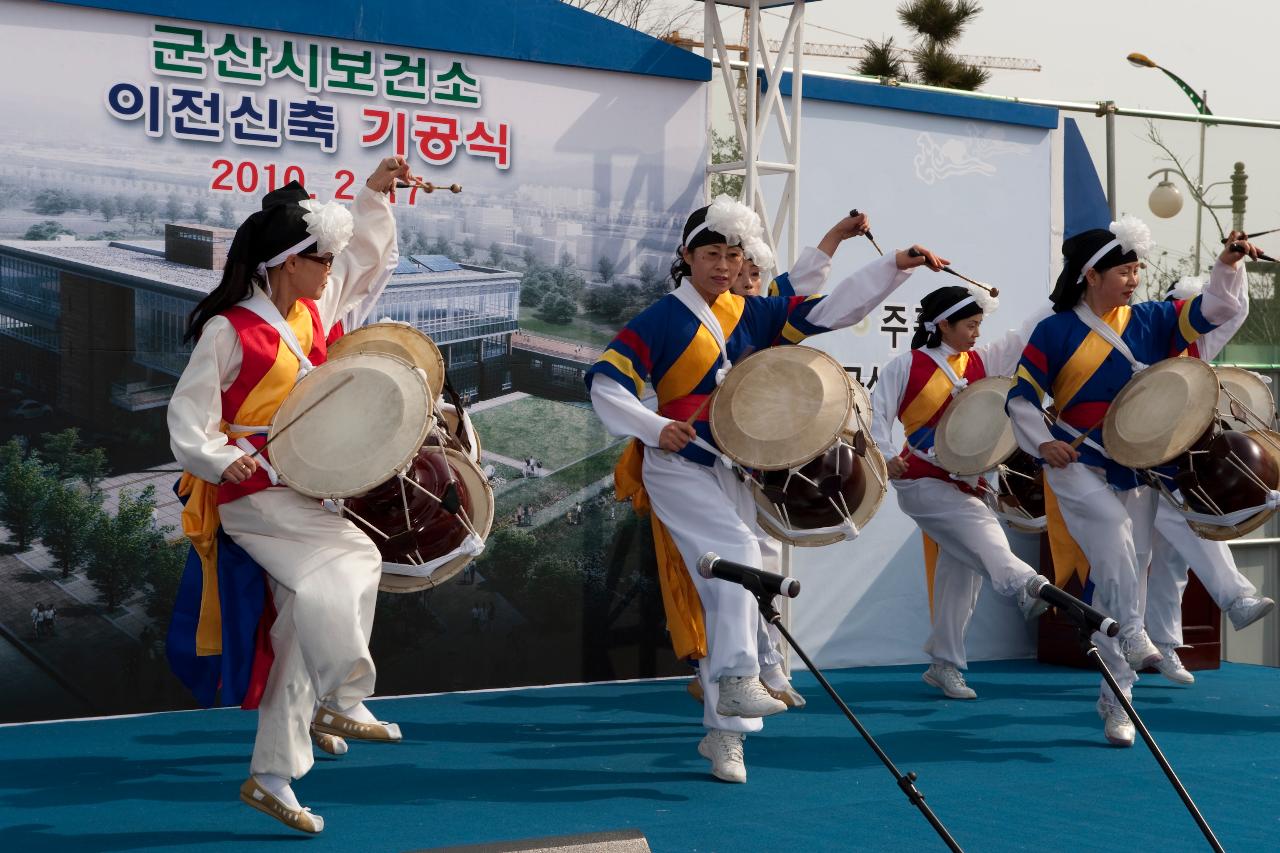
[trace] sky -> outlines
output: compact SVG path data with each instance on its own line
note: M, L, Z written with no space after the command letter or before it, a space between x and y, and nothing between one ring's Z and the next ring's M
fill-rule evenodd
M1198 0L1077 0L1071 3L1048 3L1035 0L982 0L983 9L953 49L960 53L1028 58L1040 63L1040 72L995 70L982 91L993 94L1070 101L1114 100L1119 106L1193 113L1192 102L1159 70L1133 68L1124 57L1133 50L1144 53L1200 90L1208 90L1208 105L1217 115L1280 120L1280 87L1273 85L1280 70L1280 52L1275 43L1280 27L1280 3L1251 0L1220 6ZM1244 161L1249 179L1245 227L1255 230L1280 228L1280 130L1218 127L1206 131L1205 184L1229 179L1234 162ZM1146 120L1120 117L1117 121L1117 207L1151 223L1156 240L1174 256L1190 252L1195 232L1195 208L1184 188L1184 208L1174 219L1158 220L1147 207L1147 197L1158 179L1147 179L1163 155L1146 139ZM894 36L898 45L909 42L907 30L896 19L897 0L817 0L806 5L806 42L844 43ZM1195 176L1199 134L1193 124L1160 121L1160 132ZM1104 120L1087 113L1070 113L1080 124L1100 175L1105 180ZM808 69L845 73L853 61L805 57ZM781 38L789 9L785 7L765 14L770 37ZM721 19L727 33L739 33L741 18L722 6ZM1209 202L1229 204L1229 186L1207 192ZM1259 243L1280 257L1280 233ZM1204 242L1214 239L1213 221L1205 214ZM689 29L701 30L701 2L697 12ZM1230 228L1230 209L1217 212L1226 228Z

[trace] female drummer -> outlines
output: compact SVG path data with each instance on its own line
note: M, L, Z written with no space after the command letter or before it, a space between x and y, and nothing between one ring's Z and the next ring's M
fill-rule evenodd
M1089 562L1094 605L1121 624L1119 638L1093 637L1125 695L1130 697L1137 669L1158 664L1162 658L1144 630L1142 610L1156 504L1156 492L1140 483L1138 472L1111 461L1102 443L1102 422L1108 406L1132 375L1144 367L1185 349L1204 333L1229 320L1239 311L1246 278L1241 261L1258 253L1234 231L1202 294L1180 303L1157 301L1128 304L1138 285L1141 262L1152 246L1147 225L1127 214L1107 229L1093 229L1070 238L1063 243L1064 266L1051 297L1055 313L1036 326L1022 355L1007 405L1020 447L1045 462L1046 483L1055 495L1067 528ZM1132 724L1104 681L1097 707L1109 743L1131 747L1136 733ZM1052 426L1046 426L1042 403L1051 394L1059 413Z
M918 257L905 251L875 261L836 286L829 296L801 299L776 297L742 298L728 292L741 267L745 245L754 256L761 231L758 217L745 206L724 196L689 216L672 276L679 286L628 323L586 375L594 408L610 432L635 438L616 470L620 498L632 496L638 507L650 502L669 630L680 658L702 657L699 673L705 695L703 721L708 731L697 747L718 779L744 783L743 734L762 729L761 718L787 707L768 693L759 680L758 604L746 589L722 580L702 578L696 571L697 559L711 550L730 560L760 568L759 532L752 493L739 472L722 461L708 424L704 403L736 359L773 344L798 343L805 337L856 323L921 264L937 269L947 262L920 248ZM646 381L654 384L658 400L657 414L640 402Z
M902 453L886 460L900 507L938 547L933 583L932 630L923 650L932 660L922 679L953 699L976 699L961 671L968 666L963 639L986 575L998 593L1015 599L1026 619L1037 617L1046 607L1028 592L1028 584L1038 573L1012 553L1005 533L980 491L982 482L956 479L938 465L933 453L934 429L952 400L968 383L988 376L1011 375L1031 329L1047 309L1029 319L1020 330L1012 331L990 345L976 346L983 318L997 307L996 299L975 288L951 286L932 291L921 300L919 318L909 351L885 364L872 393L872 438L880 448L891 448L894 420L901 420L907 438Z
M1229 618L1235 630L1240 630L1269 614L1276 605L1271 598L1259 596L1256 587L1239 571L1228 543L1202 538L1193 531L1187 520L1170 501L1160 500L1157 505L1145 614L1145 623L1149 636L1164 658L1156 668L1174 683L1194 684L1194 677L1182 664L1176 650L1183 643L1182 620L1182 602L1191 566L1217 605ZM1240 292L1242 308L1232 319L1202 337L1185 350L1186 355L1212 361L1247 320L1249 308L1248 287ZM1202 286L1198 279L1188 278L1176 283L1166 294L1166 301L1184 301L1200 294Z
M216 582L198 580L218 578L217 527L266 573L275 618L270 627L270 652L274 655L261 697L256 739L248 778L240 789L241 800L301 832L320 833L324 820L301 806L290 785L313 766L310 726L332 735L383 741L399 741L399 727L378 721L362 702L374 691L375 669L368 648L381 569L380 553L364 533L314 500L278 484L263 448L267 426L299 377L325 360L325 333L342 314L366 298L376 298L396 264L396 226L386 195L397 178L410 175L403 157L382 160L358 194L352 212L333 202L319 204L297 181L272 192L235 233L220 284L192 311L186 337L196 341L189 363L179 379L167 412L173 452L184 468L183 489L189 493L182 523L200 557L194 564L196 600L196 654L216 654L220 646L218 614L229 610L228 589L219 600ZM180 595L171 632L171 658L181 643L175 633L191 603ZM345 752L345 743L335 741L329 748Z

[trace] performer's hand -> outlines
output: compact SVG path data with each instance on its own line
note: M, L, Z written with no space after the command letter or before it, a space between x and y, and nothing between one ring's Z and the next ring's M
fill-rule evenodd
M1079 452L1069 444L1058 440L1039 444L1039 452L1042 459L1052 467L1060 469L1079 459Z
M256 459L245 455L228 465L222 475L222 480L227 483L238 484L250 478L259 467Z
M832 227L830 234L837 235L839 239L844 240L865 235L870 230L869 217L865 212L859 212L858 216L847 216L843 218Z
M905 473L908 467L907 461L901 457L895 456L886 461L886 466L889 479L900 479Z
M671 421L661 430L659 445L661 449L672 452L678 452L684 449L696 436L696 431L692 426L682 421Z
M939 271L945 266L949 265L950 261L935 254L917 243L907 250L899 250L896 254L897 269L904 270L912 269L924 265L935 271Z
M377 192L386 193L393 187L396 179L414 180L407 161L402 155L383 159L366 180L366 186Z
M1247 257L1253 260L1257 260L1261 250L1248 241L1246 232L1232 230L1229 234L1219 259L1225 264L1233 266L1241 260ZM1244 251L1232 251L1233 244L1241 247Z

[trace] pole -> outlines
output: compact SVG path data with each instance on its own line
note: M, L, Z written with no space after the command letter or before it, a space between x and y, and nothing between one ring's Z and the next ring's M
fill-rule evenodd
M1201 269L1201 240L1204 202L1203 198L1204 184L1206 123L1199 123L1199 163L1196 192L1197 196L1195 241L1194 250L1194 264L1193 275L1199 276ZM1201 102L1204 106L1204 111L1208 112L1207 101L1207 90L1201 95Z
M1107 195L1110 214L1113 219L1117 218L1116 178L1115 161L1116 157L1115 134L1115 124L1116 106L1114 101L1106 101L1103 105L1105 118L1106 146Z
M1246 165L1242 162L1235 162L1231 182L1232 186L1231 205L1234 231L1245 231L1244 225L1245 203L1247 199L1246 189L1247 175L1244 170Z

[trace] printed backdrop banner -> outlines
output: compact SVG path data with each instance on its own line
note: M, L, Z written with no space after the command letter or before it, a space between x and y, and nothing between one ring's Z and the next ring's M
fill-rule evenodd
M1054 245L1053 178L1055 111L1041 108L1000 109L964 96L902 91L873 85L806 77L801 142L800 240L811 246L852 207L870 213L874 237L885 252L920 243L952 261L954 269L999 288L1000 310L983 321L982 336L988 341L1019 325L1047 296ZM795 548L791 553L793 574L804 582L806 593L792 603L791 622L798 639L822 666L875 665L922 661L930 620L920 535L913 522L899 510L892 485L880 509L856 541L823 548ZM881 365L908 350L920 298L934 288L962 283L949 276L921 270L856 327L809 340L838 359L873 392ZM1034 654L1034 634L1011 603L995 595L987 583L967 635L971 659L1024 657ZM859 239L843 243L834 260L831 285L877 256L869 240ZM1011 532L1011 542L1022 558L1037 566L1036 539ZM888 456L902 449L902 427L895 423L893 448L884 449ZM765 156L777 160L781 147Z
M470 570L430 593L381 597L373 642L381 694L662 675L677 671L663 629L648 526L612 502L611 469L624 445L607 434L589 407L582 374L621 325L661 292L684 219L700 200L707 152L704 83L688 79L689 56L656 41L644 46L647 74L627 73L186 21L25 0L4 0L0 36L0 294L0 412L5 440L3 518L8 543L0 579L0 664L29 686L0 698L0 721L189 706L164 666L162 642L182 555L164 408L190 351L182 339L189 310L217 283L231 233L267 192L296 178L323 200L350 201L379 159L401 153L425 180L463 192L402 190L393 198L400 234L400 264L369 318L409 322L435 339L480 435L498 514L485 554ZM637 33L548 2L539 11L634 48ZM661 77L664 52L686 73ZM472 14L465 4L441 4L458 20Z

